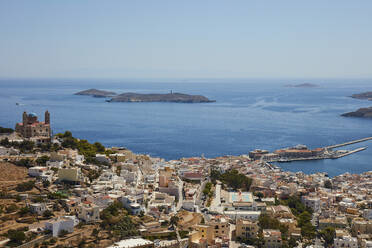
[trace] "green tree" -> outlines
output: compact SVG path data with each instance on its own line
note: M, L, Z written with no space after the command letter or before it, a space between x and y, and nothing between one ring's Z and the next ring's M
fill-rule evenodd
M111 204L100 213L100 217L103 221L107 221L114 216L118 216L121 212L122 209L123 211L123 206L121 202L115 201L115 202Z
M40 143L42 144L38 144L37 147L40 148L41 151L46 152L51 151L52 146L51 143Z
M20 230L16 230L10 229L12 230L8 230L7 235L10 240L10 242L19 245L21 245L26 238L26 236L24 232Z
M222 173L217 170L215 170L213 169L210 174L211 174L210 177L213 184L216 184L216 181L219 180L220 180Z
M28 159L21 159L15 162L14 161L15 165L24 167L28 168L33 167L32 161L31 160L27 158Z
M42 156L36 159L36 161L35 161L37 165L42 166L46 166L46 162L50 160L50 157L45 155Z
M293 248L297 246L297 241L292 237L291 237L288 242L288 246L291 248Z
M60 145L57 143L53 143L52 148L51 146L51 151L55 151L55 152L61 149Z
M28 207L23 207L17 212L22 216L24 216L30 213L30 208Z
M211 182L207 182L204 188L203 193L203 194L207 196L211 192L212 184Z
M306 211L305 211L299 215L298 218L298 225L301 229L301 235L307 238L312 239L315 237L316 233L315 227L311 224L311 219L312 217L310 213Z
M27 140L26 140L22 141L22 142L18 144L18 148L22 151L20 152L29 152L33 150L35 146L35 143L31 141Z
M98 229L96 228L94 228L91 235L96 238L98 237L99 233Z
M91 169L90 171L89 169L87 176L90 182L91 183L100 176L101 172L102 171L99 171Z
M119 202L115 202L109 206L100 213L100 216L102 220L101 227L107 229L114 237L122 239L128 237L138 235L138 231L136 225L128 215L127 211L123 207L123 205Z
M114 236L115 236L121 239L126 238L132 236L138 235L138 231L136 226L128 215L125 215L120 218L119 222L112 226L111 229L113 232Z
M296 196L292 195L294 196L289 196L287 200L282 200L281 203L291 208L292 213L297 216L306 211L309 213L311 213L313 212L311 208L306 207L301 201L301 199L297 196Z
M254 192L254 195L259 198L260 198L260 199L264 197L264 194L261 192Z
M16 190L20 192L22 192L32 190L35 185L35 181L29 181L27 182L21 183L16 186Z
M97 152L100 153L104 153L105 152L105 148L101 143L97 142L96 141L93 145L95 146Z
M63 138L72 138L72 133L69 131L65 131L64 135L63 133Z
M217 180L221 181L229 187L234 188L232 189L236 190L240 189L244 191L249 191L250 187L252 183L252 179L244 175L239 173L237 170L233 170L226 172L222 174L219 171L213 170L211 172L211 179L214 184Z
M172 227L177 226L177 225L179 221L179 217L175 215L170 218L170 223Z
M324 187L330 189L332 189L332 184L331 179L330 181L329 179L324 182Z
M50 182L48 180L44 180L42 183L44 188L48 188L50 186Z
M0 132L1 134L8 133L12 133L15 131L11 128L8 128L0 127Z
M52 192L48 193L48 199L57 200L64 199L68 198L68 195L65 193L58 191L57 192L53 192L52 194Z
M120 165L118 167L117 165L116 172L117 176L120 176L122 168Z
M332 227L328 227L320 231L320 235L325 241L325 246L327 247L331 247L334 241L334 239L336 235L335 229Z
M258 222L259 220L258 224L261 229L279 229L280 225L280 224L279 220L271 217L267 214L263 213L259 216Z
M6 207L6 211L7 213L11 213L15 212L18 208L16 204L11 204L11 205Z
M66 137L68 138L63 138L62 144L61 142L62 147L66 148L77 149L77 143L76 139L75 139L71 137Z
M0 141L0 145L6 147L10 147L11 145L11 143L10 143L8 138L7 137L1 140Z
M51 210L46 210L45 212L44 210L43 217L48 218L52 217L53 216L54 216L53 212L49 211Z

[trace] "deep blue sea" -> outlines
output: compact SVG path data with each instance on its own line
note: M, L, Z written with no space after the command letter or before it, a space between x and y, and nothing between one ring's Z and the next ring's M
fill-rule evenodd
M21 121L23 111L38 113L39 119L44 120L44 112L47 108L51 113L52 128L54 133L70 130L76 137L100 142L107 146L124 146L136 152L167 159L204 155L210 157L246 154L255 148L273 150L298 144L304 144L311 148L325 146L365 137L372 136L372 119L345 118L339 115L345 112L353 111L361 107L372 106L372 102L349 98L351 94L372 90L372 80L349 79L345 80L264 80L260 79L238 80L169 80L160 82L140 80L35 80L11 80L1 79L0 84L0 126L14 127L15 123ZM156 93L178 92L190 94L201 94L218 102L212 103L191 104L177 103L108 103L102 98L72 95L76 92L91 88L124 92ZM372 170L372 141L354 145L353 148L369 145L369 149L340 159L279 164L284 170L301 171L306 173L327 172L331 177L345 172L358 173ZM287 84L299 84L304 82L318 84L319 88L295 88L283 87Z

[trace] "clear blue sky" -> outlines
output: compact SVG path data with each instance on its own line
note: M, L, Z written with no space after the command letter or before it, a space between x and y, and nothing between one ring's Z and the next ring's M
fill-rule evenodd
M0 0L0 77L93 78L255 78L292 77L301 78L332 77L337 78L372 77L372 0L322 0L300 1L272 0L258 1L242 0L226 1L189 0L185 1L171 0L167 1L159 0L78 1L74 0L53 1L47 0Z

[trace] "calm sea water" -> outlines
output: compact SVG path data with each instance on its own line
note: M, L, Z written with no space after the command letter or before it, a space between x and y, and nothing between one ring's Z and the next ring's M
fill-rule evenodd
M136 152L169 159L203 155L210 157L245 154L256 148L273 150L298 144L304 144L313 148L339 143L372 135L372 120L340 117L342 113L372 105L371 102L349 98L351 94L372 90L372 80L219 80L150 82L123 80L8 80L2 79L0 83L0 126L14 127L15 123L21 121L23 111L34 112L44 119L44 112L47 108L51 113L52 126L54 133L70 130L74 136L92 141L98 141L107 146L124 146ZM201 94L217 101L216 103L188 104L174 103L107 103L104 99L85 96L76 96L72 94L89 88L95 88L119 92L166 93L170 91L192 94ZM328 172L331 177L345 172L356 173L372 170L372 141L361 144L353 145L355 147L370 145L370 149L341 159L280 164L284 170L309 172ZM296 84L306 82L321 85L317 88L286 88L284 84Z

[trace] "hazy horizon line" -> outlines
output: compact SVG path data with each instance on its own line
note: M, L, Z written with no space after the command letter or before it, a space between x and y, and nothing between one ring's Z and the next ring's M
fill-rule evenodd
M154 82L160 80L164 80L168 81L173 80L184 82L201 81L209 80L207 81L235 80L237 81L244 80L311 80L368 80L372 80L372 76L368 77L4 77L0 76L0 81L7 80L67 80L79 80L83 81L88 80L126 80L143 81L150 82L150 81Z

